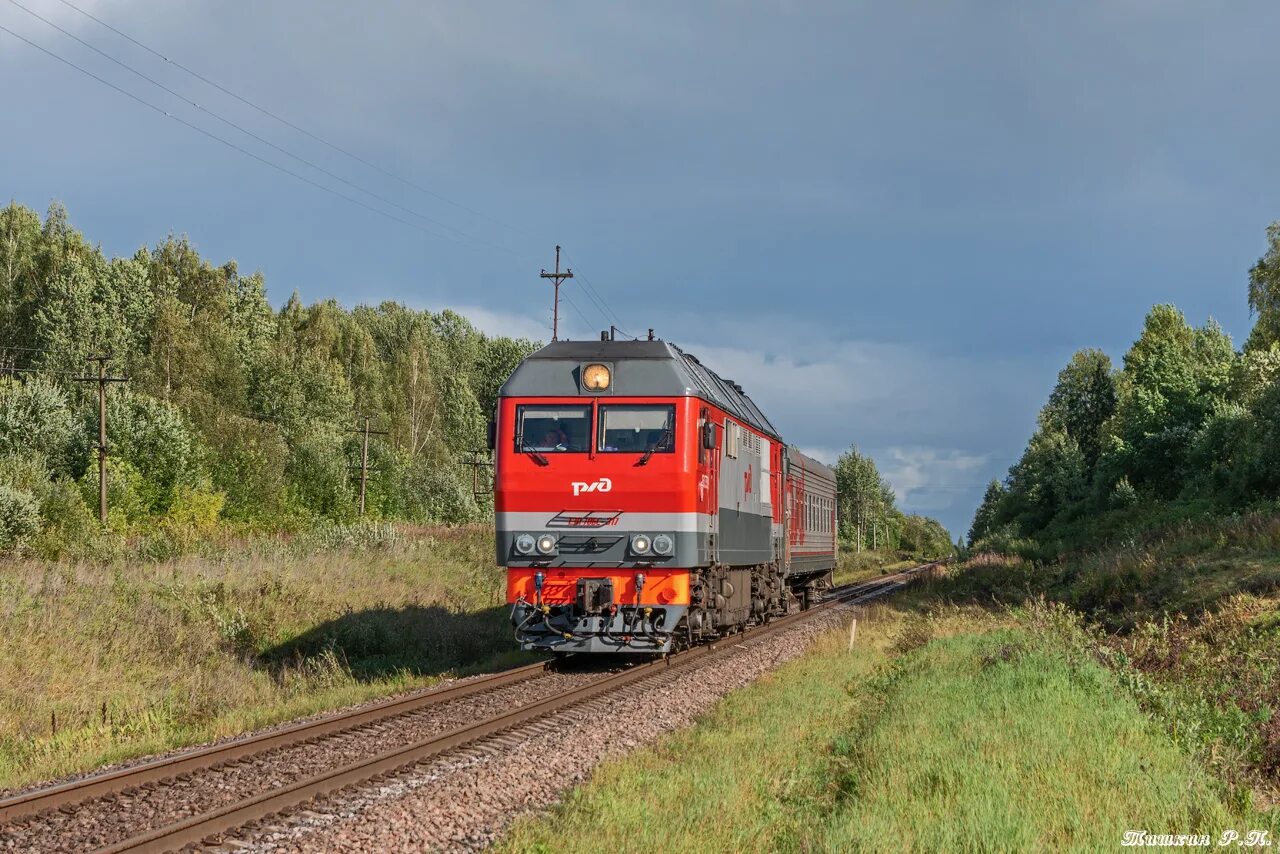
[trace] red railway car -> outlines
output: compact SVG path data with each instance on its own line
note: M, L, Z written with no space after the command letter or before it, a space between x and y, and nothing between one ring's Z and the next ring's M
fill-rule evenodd
M738 384L721 378L691 355L665 341L554 342L529 356L502 387L493 428L497 561L507 569L507 596L518 641L523 648L566 653L658 653L737 630L810 603L830 584L836 560L836 497L834 472L789 446Z

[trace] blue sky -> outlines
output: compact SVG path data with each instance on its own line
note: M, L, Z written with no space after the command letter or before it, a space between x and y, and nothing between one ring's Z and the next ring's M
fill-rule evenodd
M1265 225L1280 217L1280 110L1275 109L1280 5L1268 2L928 3L422 3L73 0L80 7L206 77L416 186L374 171L210 88L55 0L18 2L193 101L355 185L345 185L258 142L117 66L3 0L0 23L179 117L413 225L379 215L286 175L183 126L0 32L0 194L42 210L57 198L87 235L113 253L129 253L170 233L186 233L207 257L264 271L272 299L398 300L420 307L461 309L490 332L546 336L550 290L537 276L559 241L580 278L567 287L566 333L587 338L616 318L632 333L651 327L745 385L790 440L828 459L853 442L875 455L907 509L937 515L955 534L965 531L984 484L1017 457L1059 368L1079 346L1100 346L1119 358L1154 302L1174 302L1197 324L1212 314L1240 341L1247 334L1246 271L1263 250Z

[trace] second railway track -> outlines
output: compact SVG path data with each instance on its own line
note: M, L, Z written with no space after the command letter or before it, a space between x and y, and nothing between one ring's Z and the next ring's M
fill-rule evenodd
M456 749L497 738L513 728L684 667L739 643L763 638L835 606L881 598L937 564L926 565L831 591L823 604L709 645L699 646L668 657L610 672L561 672L543 663L474 679L204 748L16 795L0 802L0 848L158 852L204 842L349 786L377 779Z

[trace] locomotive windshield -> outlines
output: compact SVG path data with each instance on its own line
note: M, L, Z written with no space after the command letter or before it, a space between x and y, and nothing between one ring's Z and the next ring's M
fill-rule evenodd
M591 417L590 406L552 405L522 405L517 408L516 442L518 452L556 453L565 452L586 452L589 442Z
M641 453L671 453L674 449L674 405L635 405L603 404L599 406L600 414L599 439L598 450L602 452Z

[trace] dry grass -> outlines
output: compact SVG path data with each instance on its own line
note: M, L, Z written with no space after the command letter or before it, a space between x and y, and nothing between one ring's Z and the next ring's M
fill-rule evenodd
M493 564L491 535L486 528L422 530L411 535L331 536L258 542L216 555L131 564L11 562L0 565L0 787L12 787L130 757L229 735L283 720L429 684L457 670L492 668L517 661L506 624L501 571Z

